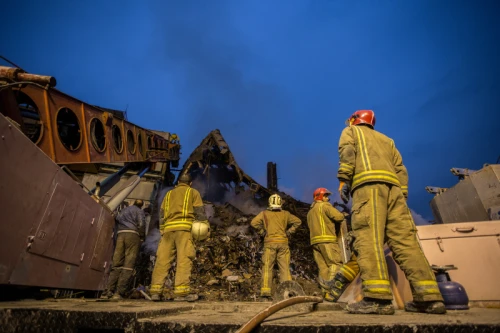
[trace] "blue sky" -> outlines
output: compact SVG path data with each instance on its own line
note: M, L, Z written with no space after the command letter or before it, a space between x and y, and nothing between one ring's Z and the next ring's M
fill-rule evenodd
M457 180L448 170L454 166L478 169L485 163L494 163L500 154L499 124L500 120L500 23L500 1L475 1L382 0L350 1L319 0L259 1L227 0L197 1L12 1L2 5L4 31L0 37L0 53L30 72L56 76L60 90L92 104L127 110L130 120L144 127L178 133L185 158L213 128L220 129L242 168L265 185L266 163L271 160L278 164L279 186L300 199L309 201L316 186L336 189L337 143L346 118L355 110L368 108L377 111L377 129L394 139L410 174L410 207L428 219L433 219L428 203L433 197L425 191L425 186L451 187Z

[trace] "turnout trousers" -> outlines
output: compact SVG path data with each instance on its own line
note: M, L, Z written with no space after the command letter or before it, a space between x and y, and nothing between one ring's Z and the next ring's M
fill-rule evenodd
M290 272L290 252L288 244L284 243L269 243L264 245L264 250L262 258L263 263L262 274L262 279L260 296L271 296L271 289L274 265L277 261L279 268L279 277L281 282L292 280Z
M360 272L360 269L358 264L356 255L353 253L349 261L341 266L339 270L340 273L350 282L352 282Z
M128 286L133 273L134 267L141 243L139 235L132 232L122 232L117 235L116 245L113 257L112 268L109 278L107 290L110 292L117 292L121 295L124 295L127 291Z
M407 204L400 187L383 183L368 183L355 189L352 195L353 202L351 222L355 238L354 244L361 275L363 292L365 297L389 300L393 298L383 247L385 241L393 253L393 257L405 274L410 283L414 301L443 301L434 275L417 239L417 231Z
M313 245L313 254L314 258L319 270L319 276L324 280L331 280L342 265L342 262L339 245L336 243L319 243Z
M175 258L177 259L177 265L175 274L174 289L175 296L186 296L191 292L190 285L190 276L196 252L192 240L190 231L170 231L163 233L157 250L155 266L152 275L152 280L150 290L151 295L156 294L161 294L163 291L163 287L169 271Z

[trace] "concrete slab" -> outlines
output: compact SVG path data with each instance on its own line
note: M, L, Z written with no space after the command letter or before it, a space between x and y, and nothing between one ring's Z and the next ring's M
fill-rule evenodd
M171 332L234 332L256 314L271 305L271 302L151 302L139 300L115 301L102 302L94 300L74 300L0 302L0 326L2 332L69 332L76 333L109 331L114 332L140 333ZM351 315L342 310L342 304L322 303L312 312L279 312L269 318L257 328L255 332L439 332L500 332L500 309L472 308L467 311L450 311L445 315L412 314L397 310L394 316L362 315Z

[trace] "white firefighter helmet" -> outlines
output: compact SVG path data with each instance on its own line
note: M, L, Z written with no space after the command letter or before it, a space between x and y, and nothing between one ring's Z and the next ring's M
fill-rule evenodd
M278 194L274 194L269 197L269 208L274 209L281 209L282 204L282 200L280 196Z
M210 227L208 221L194 221L192 225L191 233L193 238L194 239L198 241L204 240L209 237L210 233Z

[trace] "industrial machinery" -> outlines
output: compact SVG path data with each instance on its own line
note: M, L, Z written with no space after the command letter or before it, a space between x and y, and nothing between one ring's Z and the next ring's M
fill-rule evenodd
M454 186L450 188L426 187L427 192L435 195L430 204L436 223L449 223L500 220L500 164L485 164L483 168L479 170L473 170L461 168L452 168L450 171L459 178L459 182Z
M0 173L2 177L0 184L0 209L2 216L0 227L0 285L33 286L60 289L99 290L104 288L112 254L115 221L114 217L127 199L141 199L151 203L162 185L169 185L173 181L172 166L177 168L180 152L180 145L176 134L148 130L127 121L126 112L90 105L55 89L56 81L55 77L30 74L18 68L0 67ZM154 204L149 214L155 215Z

